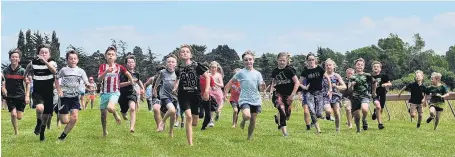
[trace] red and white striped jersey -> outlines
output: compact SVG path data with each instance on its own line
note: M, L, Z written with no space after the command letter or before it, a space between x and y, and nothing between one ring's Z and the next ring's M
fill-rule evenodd
M127 71L125 67L119 64L115 64L114 70L110 73L107 73L104 78L103 83L102 89L101 89L103 93L109 93L118 92L119 90L119 86L120 82L119 77L120 72L122 73L126 73L126 71ZM101 64L99 68L98 76L102 75L109 66L108 64Z

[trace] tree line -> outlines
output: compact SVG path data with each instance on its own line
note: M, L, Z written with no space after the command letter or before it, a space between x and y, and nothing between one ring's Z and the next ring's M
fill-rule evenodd
M378 61L382 63L382 72L388 74L393 81L393 85L392 89L398 89L404 86L404 84L412 82L414 78L414 72L421 69L425 74L425 85L430 83L429 75L433 72L439 72L443 75L442 80L450 89L455 88L455 45L449 47L444 56L440 55L431 49L425 49L425 41L418 33L413 36L413 43L404 42L398 35L390 33L387 37L379 39L377 43L345 52L338 52L327 47L317 47L314 52L307 52L293 55L291 59L291 65L295 67L299 75L301 70L305 65L305 60L306 54L311 53L316 54L320 63L331 57L337 64L336 72L344 76L346 68L353 68L355 59L362 57L366 60L365 69L366 72L371 72L371 62ZM51 47L51 56L57 63L60 68L66 66L66 62L64 57L60 57L60 47L59 38L54 30L51 35L42 34L38 31L27 30L25 33L21 30L19 33L16 47L22 51L22 63L26 64L30 60L36 57L37 47L42 44L49 44ZM129 47L128 43L124 41L111 38L112 46L117 47L117 63L124 64L127 55L135 55L136 59L136 71L140 73L142 81L156 73L156 67L164 65L165 56L161 56L154 52L149 46L144 50L138 46L134 46L132 51L128 51ZM239 55L244 51L238 52L227 45L218 45L215 49L208 50L206 45L196 45L191 45L194 60L200 62L206 62L217 61L222 67L225 75L224 79L225 83L233 76L234 69L244 67ZM93 50L91 54L87 53L83 47L79 47L75 45L68 45L66 49L73 49L79 52L79 62L78 66L85 70L88 76L97 76L98 68L100 64L104 63L104 46L99 47L102 50ZM255 68L263 74L264 81L271 82L271 71L277 66L276 59L278 52L264 52L262 55L256 56L255 64ZM168 54L178 54L179 48L177 47ZM7 63L2 63L2 70L6 67Z

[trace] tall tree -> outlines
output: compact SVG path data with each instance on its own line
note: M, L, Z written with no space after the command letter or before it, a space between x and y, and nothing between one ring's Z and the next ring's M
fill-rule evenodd
M29 60L33 59L36 55L36 48L35 44L33 40L33 36L30 29L28 29L25 34L25 41L26 41L25 45L23 59Z
M23 53L24 54L26 50L25 39L25 38L24 34L22 30L20 30L18 37L17 48L19 48ZM21 57L25 57L23 56L25 55L21 56Z
M52 54L51 52L52 57L54 60L58 60L60 57L60 45L59 38L57 36L55 31L52 32L52 33L50 45L51 45L51 50Z
M450 63L449 66L450 72L451 70L454 74L455 72L455 45L451 46L450 45L448 52L447 50L446 55L445 57L448 63Z

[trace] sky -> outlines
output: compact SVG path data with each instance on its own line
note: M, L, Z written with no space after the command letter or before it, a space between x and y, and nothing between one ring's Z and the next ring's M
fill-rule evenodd
M111 43L111 39L122 40L128 44L128 51L132 51L135 46L139 46L145 51L149 46L152 51L161 55L167 54L182 44L197 44L206 45L209 51L219 45L225 44L234 49L240 54L247 50L253 50L260 54L264 52L280 52L285 51L294 54L305 54L309 52L315 52L318 46L327 47L339 52L344 52L378 43L378 39L385 38L391 33L395 33L406 42L413 43L413 34L419 33L427 43L425 49L432 49L441 54L445 54L449 47L455 43L455 2L308 2L206 2L1 2L1 62L7 61L7 52L17 46L17 37L20 30L38 30L43 33L50 34L55 29L61 45L61 52L65 52L67 47L71 44L76 47L82 47L86 53L91 54L97 50L104 51Z

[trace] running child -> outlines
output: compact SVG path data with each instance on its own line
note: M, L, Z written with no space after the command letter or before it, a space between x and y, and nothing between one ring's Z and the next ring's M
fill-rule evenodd
M215 61L212 61L210 64L210 74L213 79L215 83L215 86L212 88L211 89L210 95L214 97L216 102L218 105L216 111L215 121L218 121L222 109L224 105L224 98L222 89L224 86L223 80L224 74L223 70L219 63ZM214 123L212 120L212 125L214 125Z
M136 92L135 88L134 90L134 84L139 84L140 89L141 88L140 92L143 91L143 86L141 82L139 81L140 79L140 75L135 70L136 64L134 55L130 55L126 57L126 63L127 71L130 73L133 78L134 83L133 84L128 81L128 78L125 73L121 73L119 79L120 77L120 96L118 102L120 105L121 110L120 110L124 120L128 120L127 115L128 109L130 112L130 132L133 133L135 132L136 115L137 109L138 100L137 96L141 94L141 93Z
M333 111L334 117L335 115L335 120L336 132L340 132L340 104L342 97L342 95L340 91L347 89L347 88L342 78L339 74L334 71L337 66L335 62L329 58L325 61L325 75L327 75L330 79L330 81L332 85L332 90L331 88L332 93L331 98L327 95L325 94L324 96L325 110L328 115ZM329 89L328 88L328 84L327 80L324 80L323 85L325 90ZM330 119L330 116L327 118Z
M178 98L180 109L185 112L186 125L186 134L189 146L193 145L192 130L192 126L197 126L198 120L198 110L200 102L201 96L201 91L199 87L199 82L200 74L204 76L207 82L211 81L210 80L210 75L207 73L208 67L201 65L201 64L191 60L192 57L191 48L189 45L181 45L179 55L183 63L179 65L176 71L177 75L177 80L173 92L178 92ZM203 100L208 101L209 97L210 84L206 84L206 88L202 97Z
M240 107L238 101L239 101L240 89L240 82L236 81L237 82L233 82L231 79L227 84L224 90L224 95L226 100L227 99L227 95L229 91L231 95L230 96L229 101L233 109L232 128L236 128L238 119L238 114L240 110ZM237 67L234 71L234 75L238 73L241 70L238 68ZM228 90L226 89L230 89L230 91Z
M287 127L286 121L290 115L290 108L292 104L295 95L299 87L299 81L294 70L288 65L289 63L290 56L287 52L282 52L278 54L277 59L278 67L272 71L272 87L276 90L273 94L273 102L279 113L279 123L278 128L280 128L282 132L283 136L288 136Z
M218 105L213 95L221 95L217 93L215 94L212 93L218 91L214 91L213 88L215 88L216 84L212 76L210 76L210 80L206 80L202 74L200 77L200 83L199 83L201 90L201 95L204 95L205 89L206 88L205 85L207 84L211 84L208 86L212 89L208 90L210 91L210 97L208 101L202 100L201 104L204 112L199 114L205 115L204 116L204 118L201 130L206 130L206 128L207 126L212 127L214 127L214 123L212 119L212 112L216 112L218 107ZM209 83L206 81L210 81L210 83ZM206 72L210 74L208 71Z
M67 65L69 66L62 68L58 73L56 78L61 79L61 84L56 86L61 103L58 108L59 118L62 124L67 124L64 130L58 139L60 140L64 140L75 125L78 119L78 113L81 108L81 105L79 99L80 93L81 79L83 83L84 82L83 86L90 86L85 71L77 66L78 62L78 54L75 50L71 50L66 53ZM68 113L71 113L69 118Z
M94 101L96 97L97 86L95 82L94 83L94 79L93 77L89 77L89 86L91 87L87 88L87 98L85 103L86 107L88 103L90 100L91 108L92 110L93 108Z
M252 139L253 134L256 124L256 120L257 116L261 111L261 107L262 101L260 91L263 92L266 87L265 83L263 80L261 73L254 69L253 65L254 63L254 54L250 51L246 51L242 56L244 66L245 67L235 74L231 80L234 82L239 80L240 84L241 90L239 98L239 102L243 115L243 119L240 124L240 128L242 129L245 127L245 123L249 120L248 135L248 140ZM229 85L227 88L229 91Z
M421 105L425 104L425 94L426 88L423 84L423 77L424 75L422 71L418 70L415 73L415 82L409 84L402 88L399 94L398 95L399 98L403 92L405 90L410 92L411 94L409 101L411 107L410 108L410 117L415 118L417 111L418 115L417 128L420 128L421 123L422 119L423 107L426 107Z
M352 95L352 91L345 89L346 90L342 90L342 103L345 108L346 113L347 123L349 129L352 129L352 120L353 118L351 110L352 109L351 104ZM350 80L349 78L354 74L355 70L351 68L348 68L346 71L346 77L344 78L344 82L348 84L349 84Z
M173 137L173 127L176 116L176 105L177 99L176 101L175 97L172 92L174 87L174 83L175 83L177 79L177 75L175 71L175 69L177 62L177 58L176 56L171 54L172 55L167 56L166 63L166 69L159 71L159 76L156 81L154 91L156 97L157 91L157 87L160 81L162 84L160 88L160 92L161 106L162 106L166 107L167 111L164 116L162 120L161 122L160 120L158 131L163 131L164 129L164 125L168 117L169 118L170 116L169 135L171 137Z
M300 82L307 81L307 85L305 86L302 85L303 90L307 90L306 98L308 103L308 106L312 122L316 128L316 134L320 134L321 132L318 121L318 118L322 118L322 112L324 105L323 99L324 91L323 93L322 83L324 79L327 79L329 84L327 94L331 98L332 87L330 79L325 73L324 69L321 66L317 65L317 61L315 55L311 53L306 56L307 66L303 68L303 70L301 73Z
M10 111L11 116L11 120L13 127L15 136L19 134L17 120L21 120L22 118L25 107L29 102L29 83L25 76L25 69L20 66L19 63L21 56L21 52L18 48L14 50L9 52L9 57L11 64L4 69L2 73L2 78L4 75L5 79L2 85L2 90L5 97L3 97L7 102L8 108L9 113ZM28 88L24 88L24 84L26 87Z
M164 106L163 108L161 105L161 101L159 97L160 93L159 92L161 91L156 89L160 89L163 81L158 82L156 81L159 76L160 78L160 73L157 73L157 74L153 76L153 79L149 79L145 84L146 85L150 84L153 85L152 94L152 99L150 103L152 104L152 109L154 113L154 118L156 125L156 130L159 131L159 125L161 121L164 116L165 111L162 111L162 107L163 109L167 108ZM167 67L163 66L158 66L156 69L157 72L159 72ZM155 93L156 90L156 95Z
M54 105L53 100L54 95L53 90L49 89L54 89L54 85L58 87L58 81L55 81L55 75L57 71L57 66L56 62L51 59L50 45L46 44L40 46L37 50L38 55L36 59L33 59L26 69L27 76L29 77L29 80L33 80L33 92L32 94L33 104L32 108L36 108L36 112L37 122L34 132L36 135L40 134L40 142L45 140L44 132L45 133L46 126L51 114L52 114Z
M437 126L438 126L441 114L443 112L445 104L445 100L444 99L448 97L450 94L447 87L441 83L441 79L442 75L440 73L434 72L431 75L431 84L430 86L426 88L426 95L431 95L430 102L429 101L430 111L430 117L425 122L429 123L434 119L435 119L434 126L434 130L436 130Z
M110 45L105 52L105 58L107 63L100 65L98 75L98 80L103 82L103 86L102 91L104 91L100 94L101 100L100 99L101 122L103 130L103 135L105 138L108 134L107 127L107 112L112 113L118 125L121 123L121 119L117 112L116 113L115 105L118 101L120 95L119 88L119 83L120 81L119 76L121 72L127 76L130 83L133 84L135 83L130 73L121 65L115 62L117 58L116 53L116 48Z
M356 125L357 133L360 133L360 109L362 112L362 124L363 130L368 130L368 125L366 117L367 117L369 107L370 97L375 97L376 87L376 83L371 74L363 72L365 64L364 58L360 58L355 61L355 69L356 73L350 77L349 91L352 91L352 100L351 98L352 111L354 119ZM372 91L372 95L371 96L370 91Z
M374 97L374 103L376 107L372 115L372 120L378 120L378 128L381 130L385 128L383 124L382 118L382 114L384 106L385 106L386 100L387 89L392 86L392 83L391 83L388 75L383 73L382 75L381 73L381 69L382 65L379 61L374 61L372 64L373 75L372 75L375 80L377 84L376 93L376 97Z

